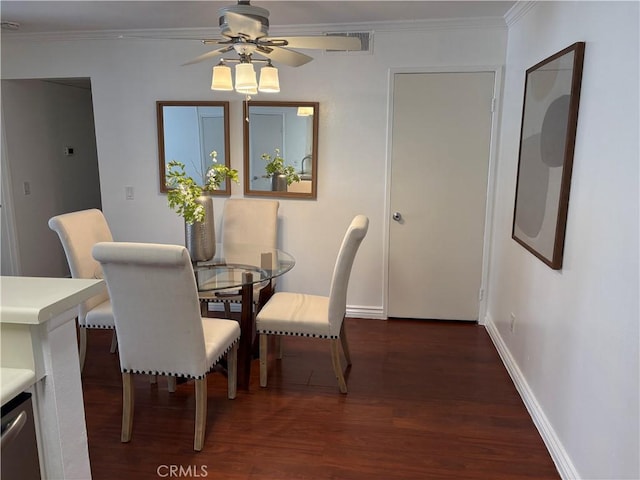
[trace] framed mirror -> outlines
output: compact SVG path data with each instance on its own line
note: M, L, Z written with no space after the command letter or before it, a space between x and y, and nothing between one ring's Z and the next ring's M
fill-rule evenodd
M303 198L317 198L317 174L319 102L287 102L249 101L244 103L244 195Z
M198 185L204 185L204 177L212 162L211 153L215 151L216 162L230 167L229 141L229 102L201 101L156 101L157 119L160 191L164 193L168 191L166 180L167 165L172 159L184 163L186 173L194 179ZM212 192L203 192L214 195L230 195L231 191L229 180L224 180L218 189Z

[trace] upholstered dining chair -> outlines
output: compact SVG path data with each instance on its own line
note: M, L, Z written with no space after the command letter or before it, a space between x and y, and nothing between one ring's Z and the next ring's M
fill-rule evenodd
M92 256L92 248L96 243L114 241L111 232L103 213L97 209L88 209L55 216L49 219L48 224L51 230L57 233L64 250L72 278L102 278L102 271L100 265ZM115 325L107 288L105 287L101 293L82 303L79 307L78 321L79 329L79 346L80 368L83 369L86 357L87 341L87 329L113 329L113 334L111 348L111 353L115 352L117 342L115 332Z
M276 249L278 241L278 216L279 202L275 200L235 199L227 199L224 206L222 221L222 243L227 263L243 263L242 258L234 258L232 247L237 244L253 244ZM241 303L242 298L238 289L231 289L227 291L218 291L207 300L213 302L223 302L226 316L230 318L230 303ZM256 284L253 293L254 310L259 301L259 294L264 285ZM275 280L272 280L272 288L274 285Z
M367 232L369 221L365 215L357 215L351 222L343 239L336 261L331 282L329 296L322 296L288 292L276 292L256 315L256 330L260 338L260 386L267 387L267 348L269 335L284 336L301 336L330 339L332 361L340 392L346 394L347 388L340 360L339 347L340 343L348 365L352 365L350 355L344 322L348 284L353 263L358 249ZM281 358L281 352L277 355Z
M236 397L237 365L237 347L241 329L235 320L201 318L196 282L190 256L185 247L174 245L118 242L97 243L93 249L93 256L101 263L112 303L119 343L119 355L123 386L122 442L130 442L132 434L134 406L133 374L159 375L195 379L195 399L196 403L194 449L199 452L203 447L207 413L207 375L224 356L227 360L228 399Z

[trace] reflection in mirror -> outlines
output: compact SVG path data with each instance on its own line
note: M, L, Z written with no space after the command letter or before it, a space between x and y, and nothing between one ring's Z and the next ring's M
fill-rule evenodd
M244 103L244 194L249 195L306 198L316 198L317 174L317 153L319 104L315 102L283 102L249 101ZM281 174L270 174L280 162Z
M168 189L166 185L166 169L169 161L175 160L185 164L185 172L194 179L199 186L205 185L204 175L212 163L211 152L216 151L216 161L230 167L229 142L229 102L185 101L156 101L157 111L160 191L166 193ZM219 189L212 192L205 192L215 195L230 195L230 181L224 180Z

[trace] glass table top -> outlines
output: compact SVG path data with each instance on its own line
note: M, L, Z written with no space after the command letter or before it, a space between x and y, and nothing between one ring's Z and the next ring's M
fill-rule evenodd
M296 262L293 256L283 250L251 244L217 244L214 258L204 262L198 262L193 266L199 292L214 291L235 288L241 288L243 284L258 284L280 276L292 269Z

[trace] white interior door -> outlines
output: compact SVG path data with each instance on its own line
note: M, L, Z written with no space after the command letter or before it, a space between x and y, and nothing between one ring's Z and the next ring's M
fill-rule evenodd
M478 320L481 281L488 172L491 139L492 101L494 94L494 72L456 72L452 73L398 73L394 75L393 96L390 209L394 219L390 220L389 242L388 317L458 320Z

